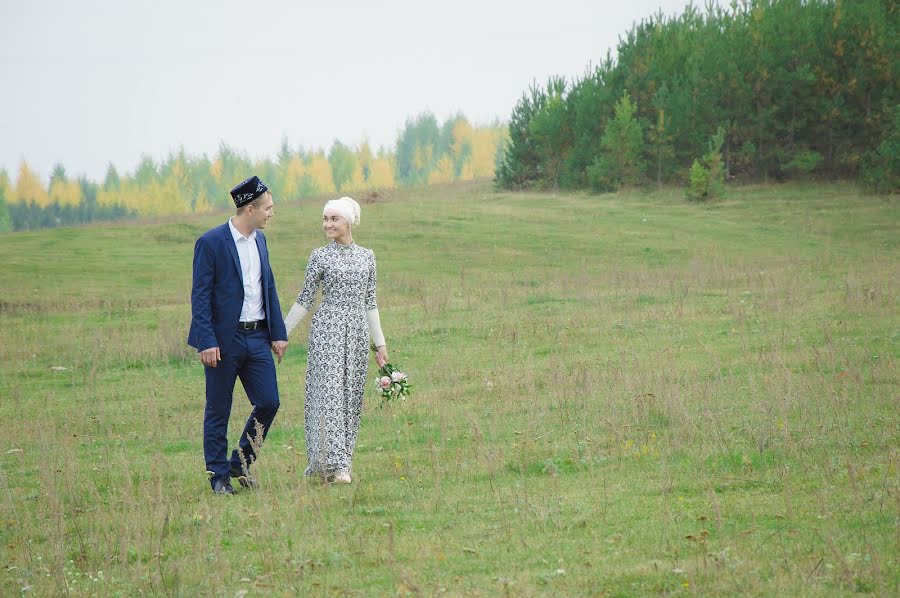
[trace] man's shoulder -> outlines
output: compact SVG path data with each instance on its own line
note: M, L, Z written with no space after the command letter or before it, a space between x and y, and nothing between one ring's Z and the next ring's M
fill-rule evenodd
M231 233L228 229L228 223L226 222L225 224L219 225L208 230L199 237L198 241L210 242L211 241L221 239L227 233Z

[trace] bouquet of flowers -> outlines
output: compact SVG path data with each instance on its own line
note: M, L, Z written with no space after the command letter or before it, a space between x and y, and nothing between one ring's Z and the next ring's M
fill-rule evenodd
M377 390L383 400L384 403L394 400L404 400L409 396L411 384L409 383L407 375L397 367L389 363L387 363L379 369L378 376L375 381Z

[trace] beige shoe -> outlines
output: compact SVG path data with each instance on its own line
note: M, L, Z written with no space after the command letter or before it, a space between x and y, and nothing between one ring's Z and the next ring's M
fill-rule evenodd
M349 473L345 471L342 471L337 473L334 477L334 483L341 484L352 484L352 479Z

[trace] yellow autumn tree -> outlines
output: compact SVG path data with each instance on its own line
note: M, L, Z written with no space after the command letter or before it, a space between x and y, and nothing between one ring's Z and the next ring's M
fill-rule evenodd
M332 194L336 192L333 179L330 165L326 156L320 152L316 152L311 155L307 167L307 173L311 180L312 186L317 194Z
M395 177L395 164L392 156L381 151L379 155L371 160L369 177L367 183L368 188L377 189L392 188L396 186Z
M204 189L200 189L196 196L193 207L193 212L198 214L207 213L211 210L211 205L208 199L206 191Z
M49 196L50 203L57 203L61 206L65 206L69 205L76 206L81 202L82 194L81 187L77 181L65 180L57 179L50 185Z
M156 178L149 178L143 183L138 183L133 176L124 175L113 179L109 185L105 184L97 192L97 203L101 206L121 206L140 215L158 214L158 210L153 207L158 200L155 187L151 184Z
M303 176L306 172L306 168L300 156L295 154L288 160L283 177L283 187L282 194L285 199L295 199L299 198Z
M466 165L470 160L474 134L474 130L470 123L462 116L458 116L453 123L451 130L452 141L450 148L454 167L459 170L458 177L462 180L467 180L472 177L465 177L462 171L467 170Z
M49 195L42 184L37 174L30 169L25 160L21 161L16 186L16 191L12 199L18 202L27 202L34 201L39 207L47 207L50 203Z
M440 184L453 182L455 175L455 169L454 162L450 155L443 155L438 161L428 176L428 184Z
M191 213L197 191L190 180L186 155L183 149L175 156L169 156L168 167L161 189L169 196L162 199L161 206L165 214L186 213Z
M97 191L97 203L101 206L109 206L120 205L129 207L124 200L126 193L126 188L130 185L130 181L125 178L121 178L116 186L103 187Z
M349 181L344 184L344 189L348 190L357 191L365 189L369 187L365 179L362 165L358 161L352 173Z
M473 178L489 178L494 176L495 158L498 146L506 133L504 127L492 126L478 127L473 131L469 161Z
M216 182L217 183L222 184L223 165L221 157L216 157L212 162L210 169L210 172Z

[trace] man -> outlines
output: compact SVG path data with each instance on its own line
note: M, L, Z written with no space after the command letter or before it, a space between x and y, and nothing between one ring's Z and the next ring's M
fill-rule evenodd
M215 494L230 495L236 493L229 480L235 476L243 487L258 487L249 469L280 405L272 351L280 362L288 342L272 271L269 264L266 241L262 231L274 213L272 194L258 177L253 176L230 190L237 212L227 223L205 232L195 243L193 264L192 315L188 343L197 349L205 370L206 386L206 404L204 416L204 449L206 465ZM227 431L235 382L239 376L253 408L236 448L228 460Z

